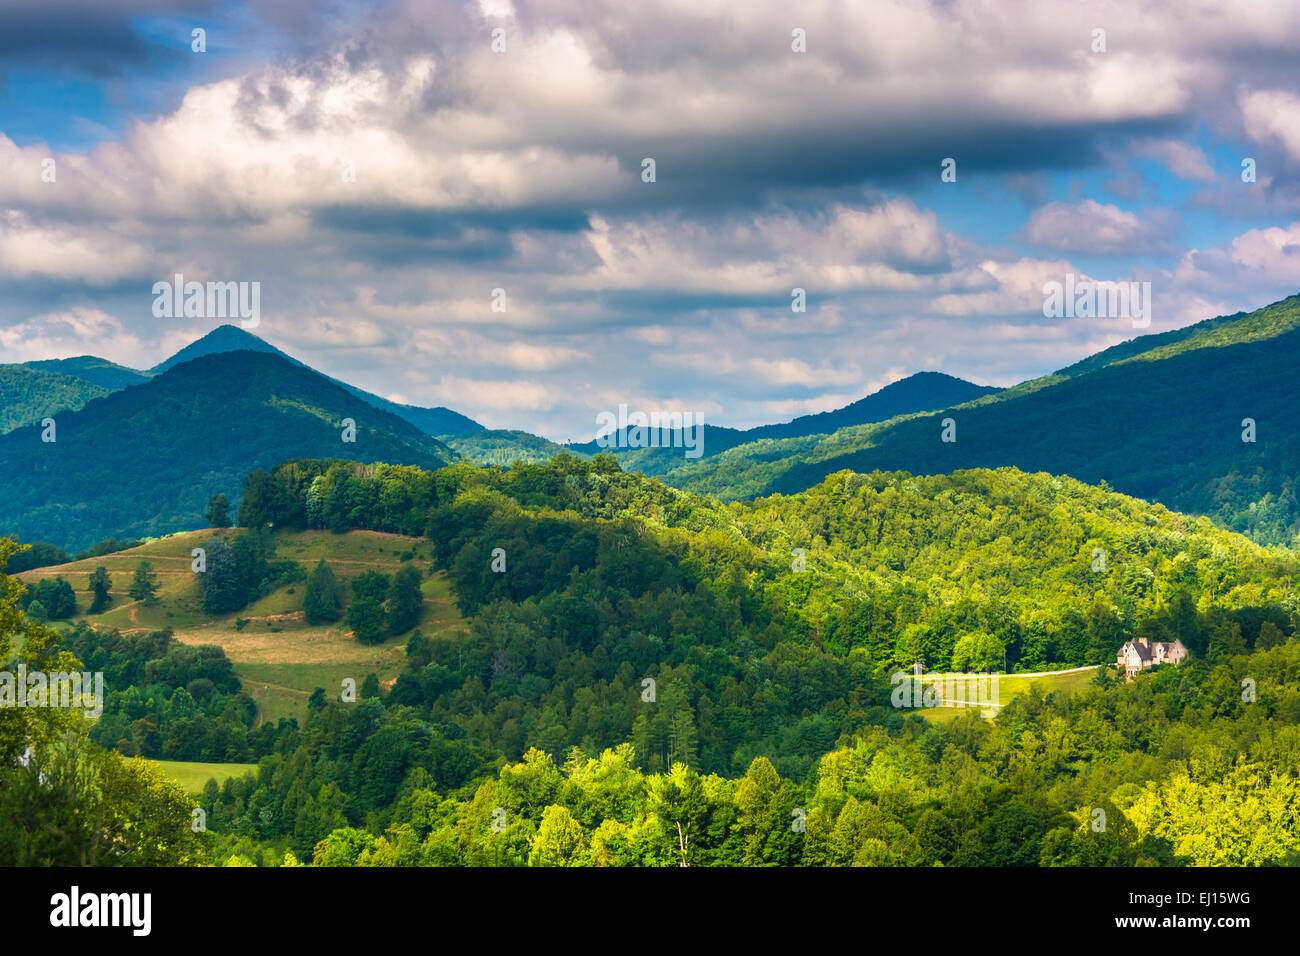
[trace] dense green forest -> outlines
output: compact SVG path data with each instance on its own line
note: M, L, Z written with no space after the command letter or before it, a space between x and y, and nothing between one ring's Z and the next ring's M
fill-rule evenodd
M277 562L257 546L261 527L365 528L427 536L471 626L468 634L407 639L404 671L389 689L368 675L355 702L340 702L337 687L313 694L308 723L254 726L251 704L219 650L178 646L166 632L126 636L73 627L57 646L114 676L107 706L85 746L185 759L258 759L257 775L208 786L200 800L211 830L196 853L220 863L588 865L891 864L1001 865L1291 863L1297 851L1294 819L1277 814L1295 803L1300 687L1296 559L1194 518L1069 479L1002 468L927 478L900 473L836 474L804 493L733 504L676 490L600 457L504 469L459 464L437 469L302 458L247 475L238 519L264 580ZM932 671L968 663L970 646L985 648L985 665L1027 670L1113 660L1116 647L1130 636L1183 639L1193 660L1119 685L1103 674L1091 691L1016 696L991 721L972 715L937 723L890 704L890 672L919 662ZM357 576L353 594L392 614L394 582ZM1186 823L1192 813L1222 821L1209 836ZM314 596L331 591L330 575L316 566ZM1097 808L1107 819L1105 831L1091 829Z
M1031 694L1016 698L991 722L970 714L941 725L896 712L835 744L807 774L791 779L760 756L735 778L703 773L685 758L663 772L646 773L634 745L554 756L535 749L478 781L465 779L475 755L429 730L412 710L366 699L350 710L332 704L303 732L297 751L263 759L257 777L208 785L200 801L223 835L217 853L230 863L272 865L309 858L318 865L865 866L969 866L1300 865L1300 643L1155 672L1127 685L1106 678L1075 696Z
M897 668L946 669L971 663L962 643L983 646L983 665L1028 671L1113 661L1116 649L1131 636L1180 637L1194 653L1211 659L1255 647L1261 633L1291 635L1297 614L1294 556L1273 554L1212 524L1070 480L1003 469L924 479L901 474L839 474L801 495L730 504L678 492L642 475L623 473L608 456L586 461L563 455L548 463L502 470L457 465L431 473L415 468L304 460L249 475L239 518L244 526L363 528L429 536L473 629L453 641L412 638L404 673L388 695L471 741L516 758L532 745L557 755L576 745L591 753L629 739L652 771L686 755L708 772L739 773L760 753L785 773L802 778L836 739L860 726L876 702L872 688ZM656 680L661 705L651 713L634 706L644 678Z
M113 631L99 633L89 628L75 628L62 643L89 671L103 672L107 695L103 714L92 726L88 735L93 742L126 755L172 760L215 762L248 762L271 752L282 731L293 726L293 721L256 725L254 701L243 689L221 647L181 645L166 630L126 635Z
M191 841L186 797L110 752L80 743L76 759L117 794L169 809L170 831L147 830L160 844L110 847L117 862L215 862L231 865L592 865L599 866L856 865L1047 866L1070 865L1294 865L1299 862L1300 643L1292 639L1142 676L1130 685L1103 676L1081 693L1018 696L991 722L970 714L939 724L883 705L872 710L857 731L837 739L804 775L784 775L763 755L731 777L704 772L687 755L652 773L634 744L554 755L534 748L510 763L367 684L356 704L322 703L301 732L291 721L255 732L262 755L256 776L209 783L199 799L210 832ZM166 635L156 632L121 653L116 635L99 645L81 643L89 667L108 665L111 682L129 687L106 711L122 726L125 705L148 709L132 722L158 731L170 720L169 740L200 737L224 719L194 699L228 691L235 683L216 649L188 649L179 659ZM43 824L60 820L77 784L32 806L26 767L14 767L1 800L35 825L0 817L0 851L13 861L68 860L61 848L43 845ZM137 687L145 680L155 688L147 703Z
M561 455L544 465L481 469L459 465L431 473L415 468L301 460L248 476L240 524L369 529L430 536L454 581L463 611L472 614L496 599L542 598L575 585L621 550L635 549L643 564L597 575L595 584L638 595L669 580L686 593L708 580L715 589L750 589L768 621L793 628L802 641L844 652L861 647L875 666L913 663L915 651L898 656L890 636L912 625L927 625L922 664L947 667L956 619L985 619L1008 644L1011 667L1095 663L1063 630L1102 603L1127 630L1182 598L1204 607L1291 606L1297 563L1290 553L1273 553L1209 522L1065 478L1001 468L919 478L903 473L837 474L803 493L728 504L673 489L640 474L623 472L608 455L588 461ZM493 548L506 552L508 573L491 570ZM805 571L795 569L800 549Z

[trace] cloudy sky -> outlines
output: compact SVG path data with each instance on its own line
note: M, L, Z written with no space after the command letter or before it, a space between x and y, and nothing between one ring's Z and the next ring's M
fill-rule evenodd
M453 407L493 427L520 427L560 439L591 437L596 411L618 406L701 411L711 423L747 426L837 407L917 370L943 370L984 384L1013 385L1136 334L1129 319L1044 319L1043 284L1074 275L1152 283L1154 333L1300 292L1300 8L1295 2L840 2L669 0L375 0L6 0L0 7L0 362L89 354L147 368L222 320L154 317L152 285L181 271L187 280L260 281L262 337L320 370L402 402ZM793 288L806 289L807 311L791 311ZM956 182L941 180L944 159L955 159ZM506 312L491 310L496 288L505 289ZM205 30L206 52L194 52L194 29ZM643 182L644 159L654 159L655 182Z

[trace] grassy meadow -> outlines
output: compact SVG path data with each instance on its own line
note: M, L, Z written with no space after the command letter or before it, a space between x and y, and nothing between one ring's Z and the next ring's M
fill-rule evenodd
M226 779L257 773L257 763L214 763L179 761L150 760L145 761L159 768L188 793L199 794L209 779L216 779L220 786Z
M1082 670L1071 669L1060 673L1046 673L1034 676L1023 674L998 674L998 705L1003 706L1016 696L1027 692L1032 687L1036 687L1045 695L1054 691L1073 693L1085 687L1094 679L1097 668ZM918 712L927 720L941 722L950 720L975 708L948 705L944 706L919 708Z
M403 667L405 644L410 632L390 637L382 644L366 646L353 639L344 621L328 625L307 625L301 610L305 581L283 586L238 612L214 618L203 612L198 584L191 570L191 550L228 531L206 530L173 534L118 553L25 572L17 576L27 583L58 575L69 581L77 594L80 615L97 628L116 628L125 633L170 627L181 643L220 645L232 661L247 692L256 700L261 721L293 716L304 721L308 697L317 686L338 695L344 678L353 678L358 684L372 671L383 683L395 679ZM432 562L432 544L422 539L357 529L343 534L314 530L276 533L276 560L293 560L309 572L323 557L345 588L363 570L395 573L407 552L426 575L422 583L424 606L417 627L427 636L463 632L468 626L458 612L444 575L427 576ZM159 582L156 602L149 606L131 599L127 593L135 569L140 560L150 560ZM99 615L85 615L91 599L87 579L98 565L103 565L112 577L111 606Z

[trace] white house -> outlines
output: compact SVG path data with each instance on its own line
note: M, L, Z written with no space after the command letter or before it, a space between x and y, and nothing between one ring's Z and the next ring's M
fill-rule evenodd
M1178 638L1170 642L1152 642L1145 638L1139 638L1125 643L1117 653L1117 667L1125 672L1127 678L1131 679L1135 673L1167 663L1177 665L1189 655L1187 649Z

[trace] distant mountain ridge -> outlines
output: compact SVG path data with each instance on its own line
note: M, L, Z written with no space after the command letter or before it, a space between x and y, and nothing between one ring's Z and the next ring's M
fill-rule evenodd
M940 372L922 371L891 383L861 399L839 409L799 417L787 423L762 426L741 430L745 440L797 437L818 434L828 434L843 427L883 421L901 415L959 404L1002 391L997 387L983 386Z
M257 336L235 326L227 324L212 330L148 370L147 375L161 374L180 364L210 355L238 351L258 351L274 354L296 365L304 364Z
M1092 484L1104 482L1124 493L1156 501L1181 512L1207 515L1264 543L1300 545L1300 424L1293 411L1300 392L1300 295L1249 313L1217 318L1175 332L1143 337L1105 351L1061 371L973 401L870 425L844 428L822 438L801 437L739 445L697 462L678 461L662 480L682 489L734 499L800 491L839 471L905 470L917 474L940 474L968 468L1013 466L1025 471L1064 474ZM953 441L943 441L942 419L953 419Z
M526 432L487 429L454 411L399 405L318 373L243 329L224 325L141 374L90 356L0 367L1 426L17 430L0 437L0 519L24 535L77 548L93 530L118 535L173 531L192 520L194 501L217 489L238 496L230 482L254 460L271 464L292 457L337 457L333 440L340 417L352 417L374 440L375 454L356 449L358 458L406 462L466 460L495 465L544 461L560 453L613 454L624 469L645 472L681 489L735 499L801 491L842 469L948 473L958 469L1011 466L1098 482L1186 513L1206 515L1263 543L1300 545L1300 423L1292 413L1300 384L1300 295L1251 312L1217 317L1171 332L1136 337L1057 371L1006 389L981 386L938 372L919 372L839 409L745 430L705 424L703 456L690 460L671 432L659 432L661 447L603 447L594 441L562 446ZM63 451L32 452L40 431L31 427L49 412L57 419L60 438L98 428L122 447L101 445L101 460L71 458L60 480L42 469ZM107 506L124 478L143 500L162 502L152 521L126 506ZM172 461L174 449L189 449L190 468L160 468L184 492L158 482L136 461ZM259 389L232 397L230 384L250 374ZM192 452L196 436L206 436L217 451ZM199 394L181 384L194 375L212 394ZM945 418L953 419L953 442L940 438ZM229 463L217 452L226 445L237 450ZM229 423L216 431L202 415ZM171 411L150 413L149 400Z
M879 422L901 414L925 411L998 393L999 389L975 384L943 373L919 372L888 385L846 406L830 411L802 416L787 422L740 429L706 423L703 427L702 458L715 455L735 447L766 440L828 434L844 427ZM685 461L682 435L660 428L657 435L647 436L655 443L653 447L627 447L627 429L610 435L611 444L603 446L595 440L563 446L568 450L587 455L603 453L612 454L626 467L654 475L662 475Z

